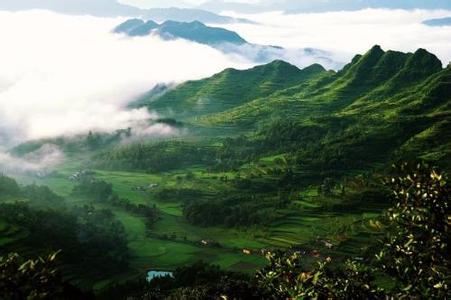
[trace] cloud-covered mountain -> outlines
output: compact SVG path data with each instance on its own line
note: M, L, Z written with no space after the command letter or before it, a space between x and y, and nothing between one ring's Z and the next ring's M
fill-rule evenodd
M219 24L223 23L248 22L247 20L234 18L199 9L177 8L162 8L142 9L129 5L118 3L117 0L23 0L2 0L0 3L0 10L17 11L35 9L44 9L66 14L79 15L88 15L104 17L116 17L120 16L129 17L142 17L148 19L153 19L158 21L173 20L183 22L188 22L197 20L202 22Z
M236 33L219 27L209 27L198 21L188 22L166 21L160 25L152 20L146 21L139 19L130 19L115 28L114 32L119 33L123 33L130 36L143 36L151 34L153 32L157 34L164 39L170 40L176 38L181 38L202 44L215 45L226 43L241 45L246 43L246 41Z
M157 35L165 40L178 39L184 39L193 42L208 45L227 54L238 55L257 63L266 63L278 59L283 59L299 66L315 62L323 63L327 68L336 68L341 65L330 59L330 54L325 51L311 48L299 49L286 49L276 46L252 44L248 42L237 33L233 31L217 27L211 27L197 21L191 22L183 22L169 21L159 24L152 20L145 21L141 19L130 19L117 26L114 30L115 33L119 33L133 37L138 36ZM304 61L308 58L308 62Z

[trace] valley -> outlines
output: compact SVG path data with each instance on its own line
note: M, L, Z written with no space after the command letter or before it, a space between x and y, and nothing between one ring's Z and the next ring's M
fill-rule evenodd
M265 260L261 253L261 249L285 248L296 245L310 244L320 236L337 246L342 243L341 239L345 236L347 241L351 236L364 239L365 231L372 231L363 221L378 214L383 207L376 207L372 210L349 212L322 211L322 205L318 204L319 196L314 186L296 195L292 207L275 210L278 218L266 227L254 226L247 228L225 228L221 226L201 227L190 224L183 216L183 201L174 198L168 203L156 200L152 190L136 191L136 187L146 187L150 184L157 184L159 189L175 187L182 188L195 188L206 192L224 189L224 184L218 182L218 176L229 176L232 181L234 173L213 173L203 172L201 168L174 171L158 175L135 172L92 170L97 178L112 184L115 192L122 198L128 199L135 204L156 205L159 217L150 230L146 228L145 220L141 217L119 208L105 204L93 204L99 208L106 208L112 211L116 219L123 224L127 237L128 246L130 250L130 270L125 274L119 275L119 279L124 280L144 275L149 269L172 270L181 265L190 264L200 260L217 265L225 269L237 271L251 272L265 265ZM17 178L23 184L34 184L47 186L66 199L66 202L77 205L92 204L92 199L82 199L72 194L74 183L69 177L83 168L75 163L70 163L58 171L58 175L45 178L27 177ZM117 275L110 278L96 278L94 288L100 289L109 283L118 280ZM184 175L191 171L195 179L181 181L176 178ZM19 244L23 234L18 230L13 236ZM315 248L328 250L320 241ZM243 253L244 248L252 251L251 255ZM4 240L5 245L12 243L9 238ZM217 245L203 245L202 241ZM331 201L340 201L337 199L327 199ZM8 233L13 230L7 227ZM85 285L90 283L80 281Z

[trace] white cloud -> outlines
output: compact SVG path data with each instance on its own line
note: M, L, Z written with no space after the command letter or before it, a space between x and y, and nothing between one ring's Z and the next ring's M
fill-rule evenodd
M28 154L21 158L13 156L5 152L0 152L0 172L5 173L11 174L24 173L31 173L35 174L39 172L39 173L43 175L48 172L54 167L63 162L64 158L64 154L57 146L49 144L45 144L37 150Z
M257 14L239 14L232 12L225 12L230 16L247 18L259 24L230 24L222 25L229 29L239 32L244 38L253 43L278 45L289 48L313 47L330 51L337 54L339 61L348 61L354 54L364 52L374 45L379 44L386 49L405 51L414 51L418 48L425 48L435 54L446 64L451 60L451 27L429 27L422 24L422 20L450 15L451 11L435 10L400 10L378 9L367 9L358 11L348 11L321 13L285 14L281 12L272 12Z
M248 67L249 63L236 61L209 47L180 40L172 41L162 41L156 37L128 38L110 33L113 28L124 20L78 16L69 16L43 11L33 11L12 13L0 11L0 145L5 143L5 138L14 138L17 142L23 140L84 132L90 129L111 130L127 126L151 117L145 110L128 110L124 107L134 98L150 89L155 84L161 82L177 82L209 76L228 67Z

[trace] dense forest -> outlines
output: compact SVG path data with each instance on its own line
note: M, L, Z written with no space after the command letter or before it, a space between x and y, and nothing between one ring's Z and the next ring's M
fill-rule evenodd
M2 196L15 196L21 199L13 202L0 203L0 219L12 225L19 227L26 237L21 242L22 246L31 249L40 249L41 254L53 250L65 249L61 256L62 260L80 271L87 267L98 272L107 272L114 269L127 267L128 252L126 238L122 224L113 219L113 214L108 210L99 210L91 206L71 207L65 204L64 199L56 195L48 187L32 186L26 186L20 189L13 179L3 176L0 179L2 187L6 185L7 189L1 188ZM11 249L7 245L6 249Z

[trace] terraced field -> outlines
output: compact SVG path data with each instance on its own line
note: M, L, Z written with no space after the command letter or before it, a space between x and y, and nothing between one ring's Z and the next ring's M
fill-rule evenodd
M111 209L118 220L124 225L128 238L128 243L131 253L131 265L136 273L143 273L148 269L171 270L178 266L201 260L216 264L227 269L254 270L266 262L260 255L244 255L242 249L256 249L282 247L303 244L313 240L318 236L326 237L338 245L337 236L342 235L342 227L350 227L363 216L359 213L351 214L328 213L321 210L321 205L316 202L317 194L314 187L305 190L294 203L292 208L278 211L280 217L268 228L235 229L218 227L203 228L189 224L182 215L182 203L176 199L170 202L158 202L151 191L146 192L134 190L136 186L155 184L163 187L178 185L201 188L205 190L220 188L222 183L217 180L218 174L211 174L193 169L197 179L192 182L179 182L175 179L181 172L174 172L159 174L148 174L136 172L122 172L95 170L96 177L113 184L114 191L120 196L133 202L156 206L160 212L160 218L149 232L146 228L145 222L142 218L119 208L102 204L97 206ZM74 184L68 178L77 168L70 164L59 169L59 176L39 179L33 178L22 178L23 182L31 181L46 185L63 196L72 204L82 204L88 200L72 196L71 191ZM210 240L220 243L218 247L201 246L201 240ZM265 160L265 164L272 165L274 158L281 158L276 156ZM6 238L0 241L7 242Z
M4 247L14 243L26 237L28 234L26 231L19 227L8 223L2 220L0 220L0 247Z

